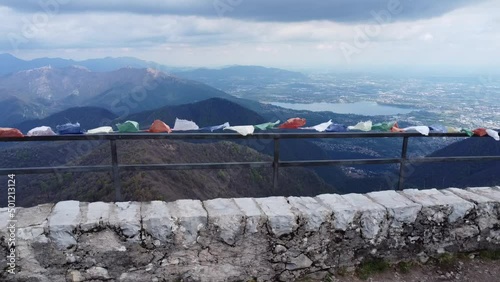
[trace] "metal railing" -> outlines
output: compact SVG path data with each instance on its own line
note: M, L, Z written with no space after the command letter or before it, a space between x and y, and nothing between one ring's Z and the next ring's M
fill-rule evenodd
M326 166L345 165L363 165L400 164L399 172L398 189L403 189L405 178L405 168L408 164L436 162L477 161L489 161L500 160L500 156L468 156L446 157L428 157L408 158L407 154L409 138L440 137L467 137L466 133L432 133L427 136L415 133L365 132L343 132L341 133L257 133L252 135L244 136L234 133L184 133L162 134L140 133L93 135L69 135L14 138L0 138L0 142L23 142L46 141L98 141L108 140L111 148L111 165L76 166L40 167L6 168L0 168L0 173L17 174L37 174L75 172L111 172L115 191L115 197L117 201L122 200L120 178L120 171L172 170L213 169L226 169L238 167L249 168L273 167L273 187L277 189L279 169L289 167ZM140 164L119 164L117 149L117 140L146 140L148 139L163 139L174 140L199 139L227 140L272 139L274 143L273 162L236 162L214 163ZM347 159L335 160L287 161L280 161L280 140L285 139L347 138L387 138L403 138L400 158Z

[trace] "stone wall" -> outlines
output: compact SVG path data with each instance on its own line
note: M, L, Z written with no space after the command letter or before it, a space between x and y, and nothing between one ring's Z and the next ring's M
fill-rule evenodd
M227 281L290 281L308 275L319 275L343 267L355 266L365 259L380 258L393 262L418 258L422 260L446 252L464 252L482 249L500 249L500 187L464 189L387 191L344 195L329 194L315 197L287 197L219 199L205 201L181 200L174 202L156 202L88 203L68 201L17 210L17 249L16 274L1 273L0 281ZM0 251L0 267L6 270L8 215L6 208L0 210L0 235L2 239Z

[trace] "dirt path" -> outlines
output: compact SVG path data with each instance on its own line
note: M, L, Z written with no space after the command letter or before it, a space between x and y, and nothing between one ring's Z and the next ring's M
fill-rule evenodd
M500 261L498 257L492 258L479 258L474 255L465 255L457 258L451 256L445 257L439 261L435 261L424 264L416 263L402 264L390 266L386 265L383 267L373 265L369 267L356 270L356 273L345 273L327 274L323 279L304 279L299 281L304 282L367 282L427 282L456 281L479 282L500 282Z

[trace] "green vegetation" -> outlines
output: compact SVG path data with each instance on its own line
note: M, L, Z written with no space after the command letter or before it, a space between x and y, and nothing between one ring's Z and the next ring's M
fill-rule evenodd
M228 173L223 170L218 170L217 175L217 177L221 180L225 182L226 181L230 178L229 177Z
M382 259L376 258L377 259L373 259L362 262L359 266L356 271L356 273L358 277L364 280L368 279L370 276L377 273L381 273L387 270L390 266L390 264L386 261Z
M229 148L231 153L234 154L240 154L240 147L238 146L234 143L230 143L230 147Z
M364 261L356 268L356 275L361 279L365 280L376 274L385 272L392 267L396 270L403 274L407 274L411 272L412 268L418 266L420 262L414 261L402 261L394 265L392 265L385 260L376 258ZM470 253L445 253L432 260L432 263L438 268L442 270L448 271L455 267L459 261L469 260ZM495 261L500 260L500 250L481 250L477 256L479 259ZM346 267L339 267L336 271L337 276L346 277L349 273ZM335 281L333 275L329 274L323 278L322 282L328 282ZM308 278L306 278L301 280L301 282L314 281Z
M456 254L455 254L457 258L457 259L462 260L468 260L469 258L469 254L467 253L458 253Z
M63 181L66 182L71 182L73 181L73 177L72 173L64 173L63 176Z
M480 258L486 260L500 260L500 250L484 250L480 252L479 255Z
M347 275L348 273L347 268L345 267L340 267L339 269L338 267L337 273L338 275L343 277Z
M20 160L24 162L29 162L30 158L30 152L27 150L18 150L20 151L16 151L16 157Z
M327 274L323 280L323 282L334 282L335 280L334 276L333 275L329 273L330 274Z
M411 262L402 261L397 264L397 267L400 272L404 274L406 274L410 272L411 268L413 265L413 263Z
M280 184L277 191L272 190L272 169L262 168L239 168L235 169L227 169L172 171L160 171L122 172L120 176L123 200L140 201L149 201L154 200L173 201L179 199L198 199L202 200L221 197L264 197L277 194L310 196L333 191L332 187L328 185L312 171L302 168L287 168L280 172ZM193 143L178 141L154 140L136 140L132 141L120 141L118 145L119 162L124 164L159 163L187 163L269 161L271 157L233 142ZM115 194L111 175L107 171L99 173L62 173L42 175L19 175L18 181L23 184L23 189L18 191L19 205L28 206L65 200L77 200L86 202L99 201L115 201ZM24 145L3 150L0 165L7 167L14 163L20 166L29 166L35 163L41 166L61 165L65 164L81 166L92 165L110 165L109 144L105 142L84 143L90 150L75 150L75 142L53 142L32 146ZM18 152L30 157L23 161ZM232 153L230 147L235 148Z
M263 181L264 178L263 177L259 172L257 169L252 168L251 171L252 180L255 182L259 182Z
M450 253L443 253L445 254L441 254L435 261L437 266L443 269L450 269L454 267L458 262L459 258L455 255Z

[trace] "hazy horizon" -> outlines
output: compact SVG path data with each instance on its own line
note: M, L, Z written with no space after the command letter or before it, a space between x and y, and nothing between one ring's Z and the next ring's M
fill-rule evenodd
M462 69L441 67L443 68L435 68L400 66L385 66L381 68L377 66L368 67L344 68L313 66L288 66L290 67L262 64L263 65L253 64L235 64L215 65L209 66L203 65L199 66L181 65L161 64L153 60L148 60L138 57L126 56L116 57L112 56L100 57L91 57L83 59L76 59L73 57L54 56L34 57L24 57L9 53L0 53L0 55L5 54L11 55L19 59L26 61L41 59L59 59L72 60L76 62L75 66L78 66L78 62L83 62L87 60L115 59L128 58L142 60L150 63L149 68L158 69L166 73L178 71L201 69L221 69L240 66L251 67L258 67L273 68L309 74L326 74L349 75L364 75L384 77L388 75L396 77L437 77L441 76L446 77L461 77L476 78L480 80L486 78L497 81L500 74L500 69L492 68L466 68ZM161 70L165 67L173 70L171 71Z

